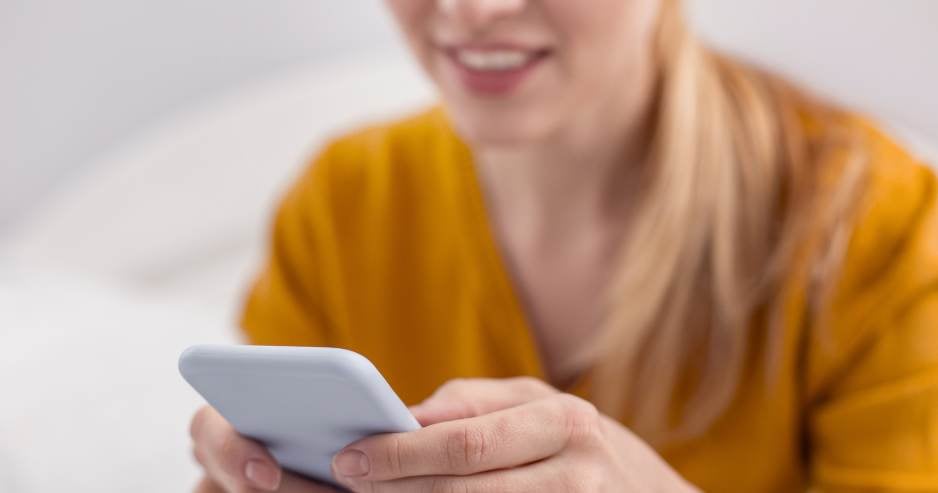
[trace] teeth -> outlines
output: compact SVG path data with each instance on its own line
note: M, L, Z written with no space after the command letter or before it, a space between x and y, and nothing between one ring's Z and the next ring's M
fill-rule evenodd
M480 51L470 50L460 50L457 54L458 61L470 69L484 71L498 71L515 69L524 65L532 56L528 53L523 51L513 50Z

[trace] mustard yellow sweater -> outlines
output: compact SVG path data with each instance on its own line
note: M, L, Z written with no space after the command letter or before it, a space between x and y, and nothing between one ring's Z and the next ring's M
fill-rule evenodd
M372 127L333 141L288 192L276 217L268 261L246 303L243 326L251 342L259 344L336 346L356 350L373 361L408 405L419 402L447 380L458 377L546 376L536 346L492 233L470 153L436 109L399 122ZM749 366L733 405L706 435L660 452L684 477L710 492L804 491L811 486L826 491L938 491L938 216L935 177L887 138L859 119L853 123L866 138L873 164L867 204L848 247L845 265L822 328L807 323L803 283L793 278L786 289L786 323L777 369L767 376L765 361L769 354L764 337L750 348ZM589 389L581 385L567 390L589 399Z

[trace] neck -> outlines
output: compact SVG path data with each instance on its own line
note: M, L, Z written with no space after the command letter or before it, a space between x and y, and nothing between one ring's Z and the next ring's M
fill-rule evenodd
M574 226L620 221L633 203L629 192L635 184L639 169L646 160L651 136L655 81L653 75L639 80L633 87L623 90L612 105L607 101L599 101L592 112L583 112L580 119L544 141L524 145L495 147L475 146L473 150L484 188L499 216L507 215L522 219L511 223L533 229L530 233L539 236L549 235L551 230L561 234L569 233Z

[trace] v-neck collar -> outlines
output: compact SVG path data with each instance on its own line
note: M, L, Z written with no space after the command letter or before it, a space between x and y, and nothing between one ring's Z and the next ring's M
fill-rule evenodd
M443 108L435 110L451 144L454 164L458 167L458 177L467 205L467 217L471 231L465 236L472 241L492 287L497 290L496 300L511 319L510 327L495 327L489 322L482 329L488 331L492 341L504 342L515 336L524 342L523 347L515 348L521 352L511 356L522 361L523 366L533 372L533 376L550 384L542 352L527 310L519 294L491 219L489 204L471 150L452 128ZM577 376L571 384L559 390L587 398L591 379L588 371ZM511 330L507 336L503 330Z

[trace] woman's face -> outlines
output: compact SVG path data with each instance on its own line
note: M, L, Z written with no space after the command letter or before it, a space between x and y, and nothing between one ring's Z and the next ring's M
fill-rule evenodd
M650 69L652 40L661 0L387 0L420 63L436 83L452 118L461 135L472 143L493 146L505 146L548 141L575 125L600 125L626 101L631 87Z

